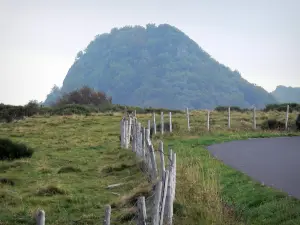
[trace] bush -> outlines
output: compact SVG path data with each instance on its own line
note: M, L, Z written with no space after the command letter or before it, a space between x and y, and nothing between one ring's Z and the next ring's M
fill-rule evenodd
M300 114L299 113L296 120L296 124L297 130L299 130L300 132Z
M67 105L55 107L51 110L51 115L71 115L76 114L85 115L89 115L91 112L96 111L96 110L90 107L90 108L86 106L74 104L69 104L71 105Z
M17 143L13 143L11 140L7 139L1 139L0 137L0 160L11 160L20 158L31 157L34 151L32 149L27 147L26 145Z
M284 130L285 128L285 123L281 122L282 121L278 121L275 119L269 119L265 121L264 121L261 126L262 129L265 130Z
M300 104L294 103L285 103L281 104L270 104L266 105L265 109L263 110L267 112L270 111L275 111L286 112L287 108L287 105L289 105L289 111L291 112L296 111L300 111Z
M233 107L230 107L230 111L244 112L250 110L248 109L243 109L239 107L235 106L231 106ZM221 112L228 111L229 106L217 106L215 109L216 111Z
M15 120L25 119L23 118L28 117L29 117L33 116L42 112L43 114L45 111L42 106L41 107L37 101L30 101L29 103L24 106L17 106L0 104L0 122L5 122L9 123Z

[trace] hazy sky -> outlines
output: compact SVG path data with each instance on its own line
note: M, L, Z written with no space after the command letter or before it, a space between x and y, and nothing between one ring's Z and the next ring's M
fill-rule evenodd
M11 104L24 104L33 98L43 102L54 84L61 86L66 73L72 64L78 51L84 49L97 34L108 32L114 27L120 27L126 25L145 25L149 23L167 23L177 27L187 34L215 59L233 69L237 69L248 81L264 87L267 91L272 91L279 84L290 86L300 86L300 12L300 0L292 0L190 0L166 1L158 0L111 0L107 1L95 0L0 0L0 102Z

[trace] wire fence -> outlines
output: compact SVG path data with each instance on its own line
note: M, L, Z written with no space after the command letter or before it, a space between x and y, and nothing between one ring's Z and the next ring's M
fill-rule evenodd
M213 110L199 111L191 111L186 107L185 114L185 122L184 129L187 129L188 132L197 130L202 129L209 131L216 127L220 128L226 124L226 129L233 129L242 127L248 129L256 130L261 128L261 120L262 114L264 119L269 119L262 112L253 107L252 110L241 114L237 113L228 106L227 110L219 112ZM169 112L168 116L164 115L164 111L160 113L160 120L157 126L157 115L154 111L151 116L148 120L148 129L152 128L150 133L156 135L159 131L162 136L166 132L172 133L174 129L174 121L172 121L172 112ZM288 131L293 127L294 121L290 121L290 119L296 116L297 112L291 113L290 107L288 104L286 107L286 112L282 113L275 113L276 117L279 117L279 121L284 121L280 125L275 123L275 126L281 126L279 127L274 127L275 129L280 128ZM183 120L177 116L174 120L179 119L182 124ZM249 121L249 124L244 124L242 120ZM204 127L200 128L201 124L198 122L205 123ZM237 114L241 116L241 118L236 118ZM272 124L272 118L268 121ZM215 123L220 123L219 126Z
M150 127L149 122L147 128L143 127L135 115L125 115L120 123L121 141L121 147L128 150L131 144L132 151L136 153L137 157L141 159L144 164L144 171L148 177L153 187L153 197L146 200L144 196L139 197L137 203L137 214L135 220L135 224L140 225L152 224L153 225L162 225L164 224L173 225L173 204L175 196L176 182L176 153L170 148L167 154L164 151L164 145L162 141L159 142L159 148L155 150L150 137Z

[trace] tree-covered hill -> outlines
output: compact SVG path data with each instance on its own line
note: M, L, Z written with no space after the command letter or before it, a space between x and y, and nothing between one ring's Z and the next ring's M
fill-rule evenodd
M113 103L146 107L160 107L181 109L185 107L194 108L213 108L219 105L229 105L243 107L249 107L253 105L257 107L262 107L266 104L276 102L273 96L263 89L248 82L242 78L239 72L233 71L215 60L186 35L176 28L167 24L158 25L149 24L145 27L139 26L127 26L119 29L115 28L109 33L97 35L84 51L80 51L77 55L74 63L69 70L64 80L63 85L60 90L55 87L44 102L50 104L59 96L59 92L68 92L86 85L97 90L103 91L112 97Z
M278 102L282 103L291 102L296 103L300 103L300 87L294 87L296 88L290 87L288 87L280 85L281 86L277 86L277 87L272 93L272 94Z

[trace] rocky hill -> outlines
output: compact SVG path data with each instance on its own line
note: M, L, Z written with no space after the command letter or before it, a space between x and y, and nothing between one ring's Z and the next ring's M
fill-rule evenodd
M167 24L155 25L149 23L146 27L138 26L127 26L119 29L115 28L109 33L97 35L84 51L80 51L77 55L74 63L70 68L64 80L63 85L59 91L55 86L44 103L50 104L63 92L68 92L86 85L97 90L103 91L112 98L112 103L150 107L161 107L173 109L182 109L186 107L199 109L204 108L210 109L220 105L227 105L243 107L249 107L253 105L257 107L262 107L266 104L276 102L273 96L262 88L250 83L243 79L238 71L233 71L215 60L179 29Z
M277 86L277 88L271 93L275 98L275 99L279 101L277 102L284 103L290 102L295 103L300 103L300 87L288 87L280 85L281 86Z

